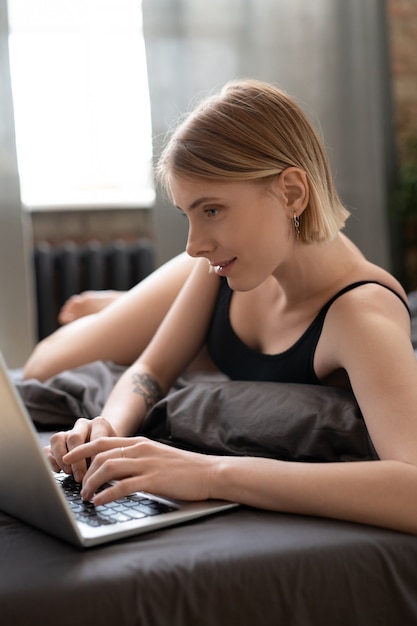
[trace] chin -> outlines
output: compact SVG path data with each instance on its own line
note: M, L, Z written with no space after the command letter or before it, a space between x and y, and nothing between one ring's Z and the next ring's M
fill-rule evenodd
M257 280L254 278L247 277L243 278L227 277L227 281L230 288L234 291L238 291L245 292L250 291L254 289L260 285L264 280Z

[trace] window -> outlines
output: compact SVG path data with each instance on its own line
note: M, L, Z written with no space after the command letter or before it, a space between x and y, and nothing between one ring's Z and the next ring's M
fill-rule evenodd
M10 38L10 60L15 117L17 151L22 200L29 209L69 207L132 207L149 206L153 203L151 122L144 43L142 31L142 13L140 0L9 0Z

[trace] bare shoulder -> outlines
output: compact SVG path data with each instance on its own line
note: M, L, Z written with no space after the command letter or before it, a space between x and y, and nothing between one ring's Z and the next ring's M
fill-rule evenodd
M364 271L372 277L367 280L375 280L385 286L393 290L405 300L407 301L407 294L405 290L401 284L391 273L384 269L369 262L365 263Z
M352 258L356 258L355 269L350 278L350 283L365 281L375 281L380 283L393 290L405 300L407 300L407 295L402 285L390 272L383 268L368 261L354 243L342 233L339 233L339 237L346 250L348 250Z
M353 379L359 371L368 378L370 368L377 372L384 362L383 355L389 354L395 359L406 355L404 363L414 358L411 342L411 324L409 311L407 307L407 296L401 284L388 272L364 260L345 284L346 286L364 282L347 291L337 298L329 309L317 353L318 358L319 370L325 373L333 368L344 368Z
M382 318L389 319L404 324L408 331L410 327L410 317L408 307L408 298L404 289L397 279L388 272L382 269L369 264L371 270L368 274L371 278L364 278L365 281L376 281L374 282L367 282L347 292L339 308L339 312L345 308L347 314L362 318L368 315L378 315Z
M401 285L391 274L371 264L367 264L369 267L351 283L366 281L364 283L349 290L336 300L329 313L329 321L338 333L343 325L345 335L357 336L363 333L385 333L390 327L392 332L396 327L405 332L408 339L410 334L410 315L407 305L408 301L406 292Z
M334 303L331 308L332 317L337 320L340 316L343 320L347 315L351 320L361 318L365 315L379 312L383 315L388 316L393 315L409 322L409 314L407 309L408 297L401 283L388 271L368 261L347 238L343 238L344 245L348 252L347 258L352 264L349 272L340 277L337 284L332 287L333 294L345 288L349 288Z

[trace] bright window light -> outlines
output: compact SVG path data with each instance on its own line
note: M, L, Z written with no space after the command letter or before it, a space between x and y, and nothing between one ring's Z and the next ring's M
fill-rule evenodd
M9 0L10 35L9 40L19 174L23 204L30 209L69 207L136 207L151 206L154 199L152 176L152 144L150 110L145 52L142 28L142 9L140 0Z

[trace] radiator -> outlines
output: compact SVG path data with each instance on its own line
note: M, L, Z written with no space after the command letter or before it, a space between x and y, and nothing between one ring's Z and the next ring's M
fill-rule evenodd
M123 291L129 289L152 272L155 266L155 256L153 244L149 239L141 238L130 244L120 239L106 244L96 241L90 241L80 246L72 241L66 241L58 245L53 245L47 242L39 242L34 249L34 261L38 334L38 340L46 337L58 327L57 315L64 302L72 295L87 290L115 289Z

